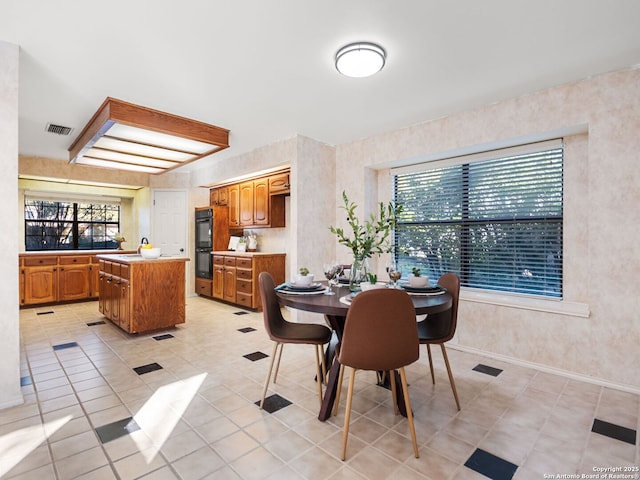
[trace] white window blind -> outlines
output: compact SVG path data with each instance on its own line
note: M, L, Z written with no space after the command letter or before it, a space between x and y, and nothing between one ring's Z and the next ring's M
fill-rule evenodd
M404 208L395 231L395 255L405 275L415 266L436 281L444 272L453 271L460 276L462 285L467 287L562 298L563 157L563 148L558 141L542 149L536 145L524 149L488 152L481 158L460 157L457 162L447 161L435 168L429 163L405 173L394 172L395 201Z

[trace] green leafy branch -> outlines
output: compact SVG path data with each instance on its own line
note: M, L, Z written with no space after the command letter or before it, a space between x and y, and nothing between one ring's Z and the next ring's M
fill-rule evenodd
M396 206L390 202L386 204L380 201L377 215L371 214L362 224L355 213L357 205L349 199L343 190L342 196L344 205L340 207L347 212L347 219L352 231L352 235L346 234L343 228L330 226L330 231L337 236L338 242L351 250L355 258L368 258L375 254L388 253L391 246L390 235L395 226L398 215L402 212L402 206Z

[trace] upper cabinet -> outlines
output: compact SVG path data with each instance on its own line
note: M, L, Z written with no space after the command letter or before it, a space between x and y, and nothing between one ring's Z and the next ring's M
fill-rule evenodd
M229 187L225 186L223 187L219 187L210 189L210 205L219 205L224 206L228 205L229 199Z
M254 182L250 181L248 182L244 182L240 184L239 204L240 220L240 225L244 227L254 225Z
M270 224L270 216L269 209L270 207L269 182L268 178L262 178L253 182L253 225L265 226Z
M290 194L290 186L289 179L290 175L289 171L284 173L278 174L268 177L269 181L269 191L271 195L284 194Z
M289 180L289 172L285 171L269 176L259 177L239 183L211 188L210 193L211 205L227 205L229 209L229 223L231 227L251 228L260 227L282 227L286 226L285 217L285 196L290 193Z
M230 226L235 227L240 226L240 184L236 184L228 187L228 196L229 218L229 222Z

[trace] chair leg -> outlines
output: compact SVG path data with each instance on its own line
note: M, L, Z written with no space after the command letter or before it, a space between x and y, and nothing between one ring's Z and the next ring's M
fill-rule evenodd
M354 387L356 369L350 366L350 376L348 392L345 414L345 418L343 430L343 435L342 448L341 459L344 461L346 457L346 451L349 428L351 408L352 406L352 399Z
M448 374L450 383L458 410L461 410L459 401L456 388L454 379L451 370L448 358L444 344L440 344L443 356Z
M259 406L262 410L268 387L269 383L277 351L279 343L275 342L274 346L271 359L269 368L265 382L261 400Z
M277 357L277 361L275 370L273 384L277 383L277 377L279 369L280 362L282 354L283 346L285 344L280 343L278 344L280 347L279 352ZM274 351L274 355L275 357L275 353Z
M432 384L436 385L435 384L434 369L433 365L432 356L429 343L428 345L427 343L426 346L428 355L430 370L431 375L432 379Z
M399 410L397 402L397 389L396 382L395 371L389 371L385 373L389 375L389 381L391 388L394 410L394 415L398 415L399 414Z
M411 435L413 446L415 458L419 458L419 454L418 450L417 441L414 422L407 382L404 367L400 369L400 374L401 380L404 399L406 407L407 414L407 418Z
M326 366L324 350L323 345L319 345L318 347L320 350L320 355L322 371L322 377L324 385L326 386L328 381L327 370Z
M334 402L332 415L336 417L338 409L340 399L343 380L344 372L344 365L340 365L340 367L337 387L336 392L336 396Z
M320 358L323 354L321 345L314 345L316 365L316 380L319 398L320 406L322 406L322 400L323 402L322 393L322 386L323 382L322 377L323 379L320 363L321 363Z

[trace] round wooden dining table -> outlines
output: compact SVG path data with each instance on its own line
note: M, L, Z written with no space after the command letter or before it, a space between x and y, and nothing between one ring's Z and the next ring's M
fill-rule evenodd
M326 388L318 419L325 422L331 415L337 391L337 384L340 365L334 353L335 345L341 341L345 321L349 307L350 292L347 285L341 285L333 290L338 292L334 295L318 294L292 294L277 290L277 295L281 305L300 310L323 314L335 334L335 341L328 346L326 358L331 364ZM447 292L437 295L410 295L416 311L416 315L434 314L448 310L452 305L452 297ZM402 409L404 402L400 402L398 406Z

